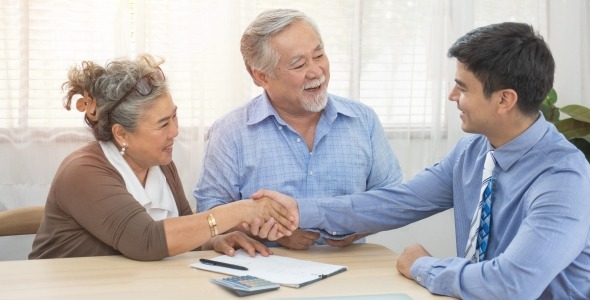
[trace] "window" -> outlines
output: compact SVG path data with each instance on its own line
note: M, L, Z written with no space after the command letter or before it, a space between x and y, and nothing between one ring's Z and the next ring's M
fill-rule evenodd
M81 113L65 111L62 106L63 93L60 88L70 67L85 59L103 63L116 56L132 56L145 52L164 57L167 61L163 68L170 80L173 96L179 107L180 126L193 127L208 126L217 118L261 92L252 82L245 70L239 50L239 41L244 28L264 9L289 7L302 10L318 22L331 64L330 92L362 101L375 109L384 125L389 128L412 129L446 128L446 94L448 76L446 50L455 37L449 37L449 15L451 10L449 1L400 0L276 1L206 1L184 0L163 1L143 0L68 1L58 0L4 0L0 5L0 97L5 100L0 102L0 128L78 128L83 125ZM496 2L487 0L464 4L474 6L474 22L477 26L507 20L517 20L544 25L543 13L547 8L545 2L532 0Z

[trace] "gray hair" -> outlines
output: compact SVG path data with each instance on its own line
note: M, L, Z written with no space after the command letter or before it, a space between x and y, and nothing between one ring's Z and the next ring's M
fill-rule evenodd
M262 12L246 29L242 35L240 48L246 68L253 79L255 84L259 85L254 78L253 74L253 70L259 71L273 78L276 67L280 58L279 54L270 46L270 40L293 23L301 20L310 25L322 44L323 42L318 28L314 21L303 13L297 10L289 9L275 9Z
M144 77L150 77L160 71L156 68L165 61L163 59L157 60L149 54L145 54L138 56L136 60L122 59L118 59L108 63L102 75L96 79L91 92L97 102L97 106L98 122L92 129L97 140L110 141L113 139L112 128L114 124L120 124L126 131L136 132L139 120L144 116L146 111L152 106L157 98L169 92L168 86L165 80L161 81L150 80L152 90L150 94L146 96L141 95L135 91L131 91L140 79ZM120 104L113 109L113 108L120 99Z

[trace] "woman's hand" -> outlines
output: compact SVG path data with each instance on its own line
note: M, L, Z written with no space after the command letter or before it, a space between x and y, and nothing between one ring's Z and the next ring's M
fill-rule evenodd
M297 204L294 199L285 195L276 192L268 191L263 191L268 193L268 196L262 192L258 192L253 195L254 200L250 201L238 201L246 204L249 210L244 216L243 222L252 225L253 223L258 224L253 228L259 228L261 223L266 224L267 236L270 230L276 232L275 236L290 236L293 231L297 229L299 220Z
M269 241L275 241L285 236L282 233L278 231L279 226L275 220L271 218L265 223L263 225L259 218L255 218L250 224L243 222L242 225L243 229L247 232L249 231L252 235L252 236L256 236ZM291 232L294 233L298 230Z
M235 254L235 250L240 249L240 248L246 250L251 257L255 256L256 252L260 253L263 257L272 254L272 251L267 247L261 243L249 237L245 233L238 231L234 231L229 233L216 236L211 238L210 243L214 250L229 256L233 256Z
M263 218L255 218L249 222L243 222L242 225L245 230L250 231L252 235L267 239L270 241L274 241L289 235L299 227L299 214L297 202L291 197L274 191L266 190L260 190L251 196L257 202L262 202L267 203L273 207L280 206L281 214L283 214L281 209L285 210L290 214L284 217L293 222L291 226L283 224L285 219L277 219L276 222L274 217L269 219ZM288 232L285 232L283 228L288 228Z

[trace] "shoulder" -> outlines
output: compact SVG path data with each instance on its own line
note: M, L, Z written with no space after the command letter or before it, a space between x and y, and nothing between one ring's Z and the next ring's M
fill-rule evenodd
M235 109L216 120L209 129L206 134L206 138L209 143L216 144L240 143L249 136L255 135L258 132L267 130L269 117L271 114L271 108L265 97L261 94L245 104Z
M345 108L350 109L356 112L375 114L374 109L366 104L363 103L358 100L351 99L336 95L332 94L328 95L330 101L333 101L335 106L338 108Z
M549 203L553 205L566 206L574 209L567 214L571 217L581 212L586 216L590 209L590 201L587 201L590 196L590 165L583 153L579 150L560 133L549 130L545 136L531 149L519 170L519 174L530 177L531 185L527 192L531 203L528 205L541 205ZM546 199L541 201L536 199Z
M537 149L544 151L549 155L554 158L558 159L569 160L568 156L573 156L571 157L579 156L580 159L583 156L581 152L569 141L552 125L550 125L546 133L543 137L535 147Z
M331 111L325 112L328 114L336 114L347 117L350 119L358 120L358 121L363 123L375 125L380 123L379 119L374 109L367 105L357 100L354 100L331 94L328 95L329 103L326 109Z
M51 193L55 194L58 199L76 198L70 195L77 195L81 197L86 197L90 195L97 195L115 190L115 187L125 187L124 180L118 171L109 163L102 150L97 141L88 144L74 151L63 160L54 177L51 189Z
M550 127L545 136L540 140L538 144L534 146L533 152L538 159L537 163L546 165L549 168L555 171L566 170L582 174L590 180L590 166L583 153L560 133L553 127Z
M67 176L71 176L75 178L80 175L85 175L82 177L93 177L103 172L117 174L120 178L120 175L116 169L110 163L106 157L102 149L97 141L93 141L69 154L62 162L58 170L58 175Z
M212 125L212 129L221 130L228 129L232 129L246 124L249 115L256 111L256 108L261 105L264 100L261 94L246 103L236 108L216 119Z
M91 168L112 167L108 161L98 142L97 141L93 141L78 149L69 154L63 161L59 169L67 168L65 169L82 169Z
M486 137L480 134L469 134L465 136L460 138L458 142L456 143L455 150L462 152L473 150L474 148L481 149L482 147L486 147L488 141Z
M455 146L450 152L447 156L448 159L452 160L454 164L458 164L466 161L473 162L476 160L480 153L485 152L488 144L488 141L486 137L480 134L470 134L459 139Z

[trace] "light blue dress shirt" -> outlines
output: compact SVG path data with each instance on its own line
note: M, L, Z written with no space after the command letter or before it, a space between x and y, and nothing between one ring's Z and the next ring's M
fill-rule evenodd
M197 201L198 210L202 211L240 199L250 198L252 194L261 189L275 190L297 198L339 196L380 188L391 187L400 183L402 179L402 173L377 116L371 108L357 101L353 101L333 95L328 95L328 101L316 128L312 151L310 152L304 139L278 115L268 99L265 92L243 106L216 121L208 132L206 152L204 158L202 173L193 193Z
M443 259L424 257L416 260L410 269L414 279L433 293L469 299L590 299L590 166L582 154L541 116L534 124L518 137L494 151L496 161L491 230L486 260L476 264L463 257L471 220L479 198L481 176L486 152L492 148L486 137L479 135L467 137L458 142L454 150L439 163L425 170L409 181L399 186L376 189L369 192L334 198L297 199L300 211L300 227L305 228L322 228L325 236L327 232L373 232L397 228L450 208L454 208L457 257Z

